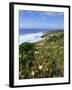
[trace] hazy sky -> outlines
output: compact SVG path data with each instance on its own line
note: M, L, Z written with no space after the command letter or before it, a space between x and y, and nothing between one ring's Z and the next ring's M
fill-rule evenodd
M54 12L40 11L30 11L20 10L19 13L19 18L20 22L19 20L20 25L20 29L58 29L56 28L60 29L64 28L64 13L62 12Z

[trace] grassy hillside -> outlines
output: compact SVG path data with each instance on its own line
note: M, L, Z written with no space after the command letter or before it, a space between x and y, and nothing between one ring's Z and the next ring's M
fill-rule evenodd
M22 79L38 78L42 78L57 77L63 77L64 75L64 31L62 30L58 30L54 31L50 31L43 34L44 35L40 37L44 39L43 40L33 43L27 43L29 42L22 43L19 47L19 78Z

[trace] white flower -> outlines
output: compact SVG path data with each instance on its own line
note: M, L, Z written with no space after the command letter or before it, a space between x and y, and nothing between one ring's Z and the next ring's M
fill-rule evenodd
M49 47L45 47L48 49L49 49Z
M39 51L35 51L35 54L39 54Z
M59 53L62 54L62 51Z
M18 56L21 57L21 55Z
M48 67L46 70L48 71Z
M62 48L61 46L60 48Z
M32 70L31 75L34 76L35 72L33 71Z
M58 46L53 46L53 48L56 48Z
M35 54L37 54L37 51L35 51Z
M51 36L54 36L54 34L51 34Z
M43 54L42 57L43 59Z
M38 54L40 53L38 52L37 52Z
M44 67L40 65L38 68L39 68L40 70Z

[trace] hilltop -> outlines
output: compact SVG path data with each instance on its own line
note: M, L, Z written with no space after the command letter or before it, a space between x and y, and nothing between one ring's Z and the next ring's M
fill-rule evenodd
M42 78L57 77L63 77L64 75L64 30L55 30L47 32L46 32L40 37L44 39L43 40L33 43L22 43L19 47L19 55L20 53L19 62L19 73L20 71L19 77L20 79L33 78Z

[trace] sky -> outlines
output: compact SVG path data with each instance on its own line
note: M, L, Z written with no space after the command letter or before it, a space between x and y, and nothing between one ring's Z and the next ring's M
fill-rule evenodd
M50 30L55 29L64 29L64 13L62 12L52 12L48 11L50 12L46 11L32 11L28 10L30 11L26 10L20 10L19 13L19 32L20 36L19 41L20 43L25 42L35 42L42 39L41 36L44 34L41 32L46 31L48 31L50 28Z
M19 20L20 25L20 29L53 29L56 28L54 29L59 28L64 28L64 13L62 12L55 12L41 11L28 11L20 10L19 13L19 18L20 22Z

